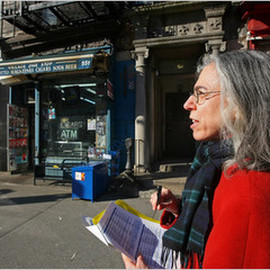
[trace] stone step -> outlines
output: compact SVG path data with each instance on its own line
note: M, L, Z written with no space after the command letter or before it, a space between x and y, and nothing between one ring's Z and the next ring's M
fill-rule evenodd
M186 172L184 173L188 172L188 171L190 167L191 163L169 163L165 164L160 164L159 169L160 172Z
M150 199L152 193L154 193L157 189L153 187L156 187L160 185L164 188L170 189L175 196L179 198L180 198L186 181L186 177L169 177L171 178L158 179L154 179L152 180L152 188L151 188L147 190L140 191L139 196L143 198L147 198Z
M164 171L166 172L161 171L141 173L128 176L123 173L115 178L116 187L115 187L117 191L125 194L125 195L129 194L133 196L137 196L138 195L143 198L150 199L152 194L157 190L157 186L161 185L163 187L171 190L177 197L181 197L182 191L184 187L190 165L185 164L181 166L181 171Z
M153 180L153 184L156 186L160 185L163 187L171 190L173 194L177 196L178 197L180 197L182 193L186 181L186 177L173 177L175 178L161 179Z

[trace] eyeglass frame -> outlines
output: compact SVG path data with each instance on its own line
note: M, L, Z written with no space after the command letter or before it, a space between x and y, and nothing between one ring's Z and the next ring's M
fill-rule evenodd
M214 91L204 92L200 92L199 88L200 89L204 89L206 90L205 88L201 87L197 87L193 90L189 92L190 96L194 96L196 99L196 104L199 104L200 99L200 95L205 95L217 93L219 93L222 91ZM207 100L206 95L205 100L205 101ZM211 98L210 96L208 99ZM202 102L201 104L203 104Z

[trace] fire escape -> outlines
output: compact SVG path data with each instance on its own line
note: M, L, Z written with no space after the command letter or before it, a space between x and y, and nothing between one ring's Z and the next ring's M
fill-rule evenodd
M111 1L96 1L92 2L84 1L1 1L0 20L0 45L2 54L8 59L29 55L44 55L46 51L53 50L64 50L68 48L73 48L77 50L83 49L93 45L88 44L95 42L104 42L104 38L112 40L116 38L126 22L125 14L127 14L137 2L121 1L117 2Z

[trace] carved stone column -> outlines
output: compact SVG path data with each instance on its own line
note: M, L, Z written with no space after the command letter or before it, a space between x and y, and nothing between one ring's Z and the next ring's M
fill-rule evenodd
M207 32L211 35L213 36L205 45L206 52L215 55L226 50L226 42L223 41L223 38L224 32L222 28L223 22L223 18L222 18L225 12L226 6L226 5L222 4L220 5L210 6L204 8L205 14L207 21Z
M133 57L136 62L135 68L136 68L136 105L135 132L135 167L137 171L145 171L146 167L145 160L145 141L146 135L145 137L146 111L146 89L145 85L146 75L146 64L145 62L148 57L149 53L149 49L146 47L137 47L133 53Z
M226 49L226 42L222 41L222 39L215 39L213 40L209 40L205 45L206 52L211 54L216 55L220 52L224 52Z

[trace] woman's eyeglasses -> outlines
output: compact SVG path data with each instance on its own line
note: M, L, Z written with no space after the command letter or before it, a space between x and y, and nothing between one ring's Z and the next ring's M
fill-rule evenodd
M214 96L209 96L209 94L221 93L220 92L222 91L212 91L206 92L208 91L203 91L199 90L202 88L195 88L194 90L190 92L190 96L194 96L196 100L195 101L196 103L200 105L202 104L208 99L212 97Z

